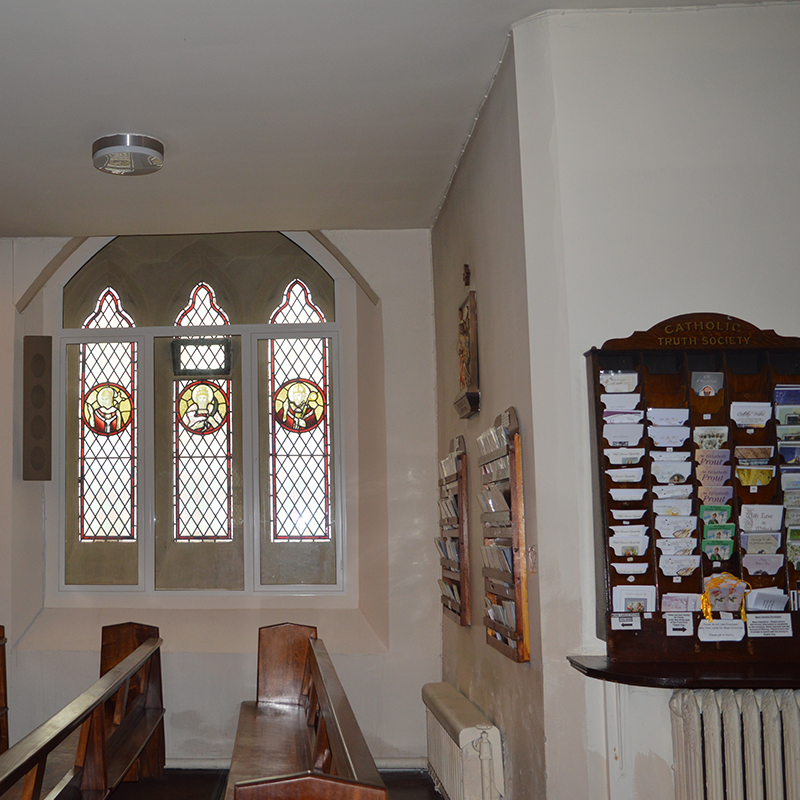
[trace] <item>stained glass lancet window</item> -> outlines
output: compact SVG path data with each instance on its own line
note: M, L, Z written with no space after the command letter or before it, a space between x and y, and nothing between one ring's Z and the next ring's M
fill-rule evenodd
M137 412L137 348L135 342L95 342L80 345L80 398L79 503L79 535L81 541L128 541L137 539ZM100 295L94 310L83 323L83 329L114 328L133 328L135 321L123 310L118 294L108 286Z
M174 480L173 489L175 541L230 541L232 536L232 463L231 388L230 379L188 379L175 380L174 407ZM229 324L228 314L218 306L213 289L202 281L192 290L189 303L176 318L175 326L216 326ZM200 371L219 369L220 347L196 347L193 351L189 368Z
M271 541L325 541L331 538L329 398L329 342L327 338L290 337L271 339L269 358L271 511ZM269 320L274 324L322 323L326 321L322 312L313 302L308 288L301 280L294 280L287 286L281 303Z

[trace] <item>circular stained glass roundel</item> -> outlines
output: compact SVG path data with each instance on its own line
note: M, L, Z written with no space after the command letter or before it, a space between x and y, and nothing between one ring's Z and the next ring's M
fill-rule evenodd
M128 391L120 385L109 382L105 382L96 385L88 391L84 398L83 409L83 418L86 425L97 435L110 436L118 434L128 426L133 418L133 401Z
M227 395L218 383L210 381L195 381L185 387L180 393L176 402L178 419L184 428L194 434L208 434L217 431L225 422L228 416L229 408L229 401Z
M312 381L305 379L292 379L282 384L275 394L273 406L274 416L278 424L287 431L298 433L310 431L317 427L324 418L326 403L325 395L322 389Z

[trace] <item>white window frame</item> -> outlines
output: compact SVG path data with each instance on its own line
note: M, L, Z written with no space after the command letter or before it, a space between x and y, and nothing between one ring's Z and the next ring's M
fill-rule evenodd
M54 330L44 332L54 335L55 370L53 431L56 461L54 472L58 500L57 573L56 595L66 599L80 595L198 596L251 597L346 594L349 576L358 564L348 565L344 430L348 422L344 409L346 373L354 374L353 364L346 370L342 353L345 345L355 354L355 326L345 321L355 319L355 283L342 267L310 234L288 233L283 234L311 255L334 278L337 322L300 325L241 325L182 327L173 326L90 329L63 329L63 286L95 254L115 237L96 240L96 249L78 263L61 269L45 303L56 313L44 317L58 320ZM241 336L242 364L250 364L250 370L242 369L242 413L243 417L242 460L246 478L243 486L244 590L155 590L154 504L155 484L154 472L153 385L153 343L159 337L173 338L179 329L181 335L218 335ZM336 581L331 585L260 586L259 488L257 350L259 339L305 337L330 339L331 475L334 491L332 523L336 550ZM139 354L138 531L138 583L126 586L65 584L65 532L67 492L65 478L67 372L67 345L103 341L137 341Z

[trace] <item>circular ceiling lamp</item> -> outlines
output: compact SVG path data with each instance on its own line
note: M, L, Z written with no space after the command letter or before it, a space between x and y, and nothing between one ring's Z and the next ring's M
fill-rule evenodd
M114 175L135 176L150 174L159 171L163 165L164 147L162 142L152 137L139 134L115 134L99 138L92 144L93 166L103 172Z

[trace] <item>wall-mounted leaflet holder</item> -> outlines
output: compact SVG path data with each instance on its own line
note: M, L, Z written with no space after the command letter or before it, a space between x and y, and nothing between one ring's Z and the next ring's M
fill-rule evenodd
M464 626L471 625L468 505L466 451L463 435L451 440L448 455L439 462L439 535L434 541L440 556L441 576L439 580L443 615Z
M587 352L595 471L595 542L597 577L597 633L608 645L607 668L624 672L632 662L638 664L637 682L653 685L710 685L711 674L728 686L736 669L749 672L748 685L783 685L800 680L800 611L800 338L783 337L736 318L711 312L673 317L625 339L615 339ZM586 674L591 657L575 657L569 660ZM669 669L684 675L684 683L670 683ZM784 683L769 683L781 669Z
M477 498L480 506L483 535L482 551L484 586L484 623L487 643L515 662L529 661L529 636L527 582L528 566L525 533L521 437L515 408L509 408L495 419L494 425L480 434L477 440L481 473L481 488Z

